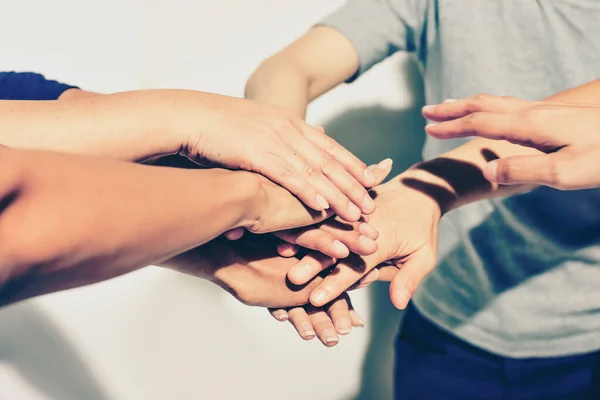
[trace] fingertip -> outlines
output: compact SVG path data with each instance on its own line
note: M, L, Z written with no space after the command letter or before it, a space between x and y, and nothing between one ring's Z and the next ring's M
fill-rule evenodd
M323 289L316 289L310 296L309 300L312 305L316 307L320 307L323 306L328 303L328 296L327 292Z
M235 228L225 233L225 236L228 240L233 241L238 240L243 236L245 232L245 228Z
M363 235L373 240L377 240L379 236L379 232L377 230L367 223L361 223L359 227L359 232Z
M284 322L288 320L289 318L289 317L288 313L284 310L277 310L273 312L272 311L272 316L277 320L280 322Z
M315 275L310 265L298 264L291 268L288 272L288 278L290 282L296 285L303 285L307 283Z
M363 182L365 187L371 187L376 184L376 177L374 173L368 168L366 168L363 173L364 175L364 182Z
M277 251L279 255L283 257L288 258L295 256L298 252L299 251L299 247L295 245L288 243L279 243L277 247Z
M364 322L358 313L354 310L349 310L351 322L353 327L361 327L361 328L365 326Z
M378 246L376 242L370 238L362 235L359 238L359 243L362 249L361 255L370 255L376 252L378 248Z
M334 258L344 258L348 256L350 252L347 246L340 241L338 240L334 240L332 244L332 249L334 254L336 255L330 255Z
M494 160L489 162L483 167L482 173L483 172L485 178L493 182L499 182L498 176L499 162L498 160Z

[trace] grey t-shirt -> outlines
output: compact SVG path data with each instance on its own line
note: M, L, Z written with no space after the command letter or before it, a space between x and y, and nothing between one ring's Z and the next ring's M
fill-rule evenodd
M439 261L435 270L424 282L414 297L414 304L424 316L440 327L477 346L492 352L511 357L542 357L582 353L600 349L600 190L561 192L546 187L507 199L476 202L448 213L441 221ZM427 103L438 103L447 98L463 98L482 92L538 100L600 77L600 0L349 0L345 6L320 22L341 31L354 45L360 56L360 74L396 51L415 52L424 68ZM428 137L423 152L427 160L462 144L465 140L442 141Z

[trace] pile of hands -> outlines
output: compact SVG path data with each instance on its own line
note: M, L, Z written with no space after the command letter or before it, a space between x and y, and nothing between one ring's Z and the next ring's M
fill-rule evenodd
M404 309L420 283L436 266L438 221L457 195L451 186L429 169L416 165L382 185L393 165L389 159L368 167L318 128L276 109L261 108L257 103L246 103L247 110L238 121L252 121L222 131L231 137L231 144L224 147L218 142L202 141L203 146L186 146L182 154L200 164L219 164L230 168L252 171L258 187L251 213L255 215L254 222L249 226L232 230L222 237L168 261L166 267L212 280L245 304L266 307L277 320L290 322L304 340L310 340L316 337L326 346L333 346L354 327L364 326L362 320L352 307L348 291L365 287L378 280L390 281L390 299L397 308ZM567 189L585 188L588 180L581 176L590 170L557 181L557 168L552 164L579 158L597 146L567 142L578 138L561 136L557 128L569 123L569 115L600 119L600 113L590 107L543 102L528 102L511 98L481 95L472 98L425 107L422 112L426 118L439 124L426 127L429 134L442 139L471 136L510 141L541 150L540 156L510 158L491 162L482 172L491 181L503 184L536 183ZM581 142L594 141L597 136L584 133ZM261 132L257 136L245 132ZM549 123L554 118L561 123ZM539 168L528 168L533 163Z
M251 225L235 229L212 241L163 263L165 267L213 281L246 305L266 307L277 320L290 322L304 340L310 340L316 337L327 346L333 346L354 327L364 326L362 320L353 309L347 292L365 287L378 280L390 281L391 300L397 308L404 308L421 280L434 268L436 259L437 226L442 213L440 204L428 194L404 183L403 178L415 178L426 172L413 169L382 185L392 168L392 160L388 159L369 167L327 135L322 128L310 126L301 119L283 111L240 99L244 107L238 120L224 119L220 121L220 136L229 138L226 144L206 137L202 140L190 139L179 153L204 167L220 166L235 170L256 181L259 188L250 207L255 219Z

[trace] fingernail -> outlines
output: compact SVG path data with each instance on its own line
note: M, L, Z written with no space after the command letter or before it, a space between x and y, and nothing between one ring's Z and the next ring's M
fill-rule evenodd
M297 277L299 281L305 282L306 281L310 278L310 267L307 265L299 265L294 268L294 273L295 277Z
M407 305L410 299L410 297L405 290L399 290L397 293L397 297L399 301L400 305L399 309L404 309Z
M368 186L373 185L375 184L376 180L376 178L374 174L367 168L364 172L365 182Z
M343 335L348 334L351 332L351 324L349 319L345 318L341 318L337 321L336 328L336 329L338 333Z
M366 194L365 194L362 205L365 212L371 212L375 209L375 205L374 201L368 193Z
M335 331L331 329L328 329L324 331L323 335L326 343L331 343L338 342L339 340L337 336Z
M302 336L305 338L312 338L315 336L315 332L313 329L311 324L307 321L306 321L301 324Z
M494 160L489 162L484 166L483 171L484 176L488 179L497 182L499 181L498 176L498 161Z
M341 241L337 240L336 239L333 243L333 248L337 254L341 257L343 256L347 256L349 254L349 250Z
M436 106L434 105L426 105L428 106L424 106L422 109L423 112L430 112L434 111Z
M376 245L375 241L365 236L361 235L359 238L359 242L361 246L371 248Z
M451 98L449 99L444 100L443 104L444 103L448 104L449 103L453 103L457 101L458 100L454 99Z
M364 322L360 316L356 311L352 310L350 310L351 315L352 315L357 323L362 327L364 327Z
M391 167L393 163L393 161L391 158L387 158L379 163L377 166L382 169L386 169Z
M377 230L367 223L361 223L359 227L359 229L360 233L369 238L373 240L375 240L378 238L379 234Z
M321 194L317 195L317 204L324 210L326 210L330 208L329 204L325 198L321 195L319 195Z
M350 218L357 220L359 219L361 215L361 211L360 210L357 206L352 203L349 203L348 207L348 211L350 215Z
M285 311L281 311L276 313L275 312L275 317L278 321L285 322L288 318L288 316L286 312Z
M325 303L325 300L327 295L325 291L321 289L319 289L311 296L312 300L311 302L315 305L319 306Z

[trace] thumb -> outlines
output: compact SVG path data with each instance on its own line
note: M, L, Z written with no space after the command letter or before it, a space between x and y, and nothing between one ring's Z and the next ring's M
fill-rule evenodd
M561 173L557 167L555 154L527 156L517 156L500 159L489 162L483 169L484 176L490 181L505 185L528 184L538 184L556 187L561 185L559 177Z
M436 259L435 254L431 248L427 247L421 249L412 255L405 261L396 264L399 270L391 280L390 289L390 298L395 307L399 309L404 309L407 305L418 287L422 281L433 269L436 263Z

